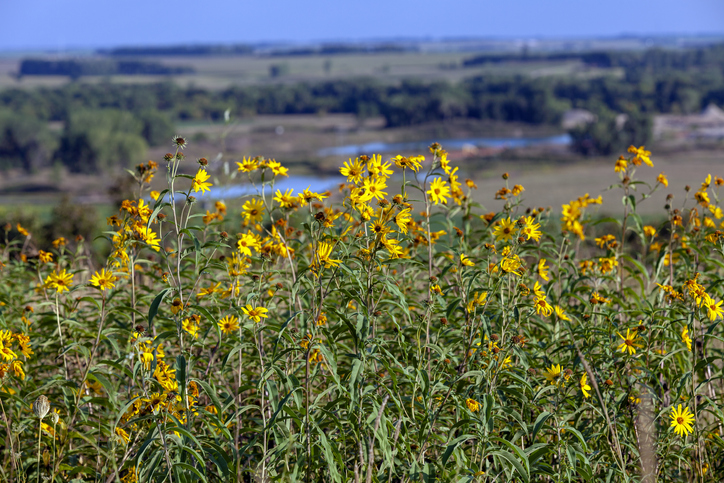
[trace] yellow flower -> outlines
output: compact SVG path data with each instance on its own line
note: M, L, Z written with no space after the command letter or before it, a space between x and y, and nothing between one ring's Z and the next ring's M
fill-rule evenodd
M228 334L233 332L239 329L238 318L232 315L228 315L220 319L217 324L224 334Z
M344 161L344 166L340 168L340 172L343 176L347 177L347 182L352 183L359 184L362 180L362 176L364 172L364 163L357 158L356 157L354 163L350 157L349 163Z
M693 414L691 414L688 407L682 409L682 405L680 403L677 408L672 408L670 416L672 420L670 427L674 428L674 431L682 437L693 432L693 428L692 423L694 423L695 419Z
M42 250L39 250L39 255L38 255L40 262L45 263L49 263L53 261L53 254L49 252L46 252Z
M497 241L502 241L506 242L512 239L515 234L516 229L515 226L515 222L512 222L510 218L503 219L505 220L500 220L500 222L495 228L493 233Z
M466 405L471 412L476 412L480 410L480 403L475 400L471 398L467 398L466 401Z
M16 353L10 349L10 345L12 338L12 333L8 330L0 331L0 355L4 360L9 361L17 358Z
M420 156L406 157L398 155L391 159L397 166L404 169L408 168L416 172L421 168L421 162L424 162L424 156Z
M666 187L668 187L668 180L664 172L661 172L657 177L657 182L665 186Z
M707 294L704 294L704 304L707 308L708 314L710 321L714 321L718 318L724 318L724 308L721 307L722 301L717 302Z
M115 287L114 283L116 279L111 272L106 271L104 267L100 272L96 271L92 278L90 279L90 283L94 286L98 288L103 291Z
M192 316L183 320L182 324L182 328L194 338L198 338L198 334L200 327L199 328L200 316L198 315L192 315Z
M151 198L155 201L157 201L158 197L160 196L160 192L154 190L150 192L150 194Z
M568 317L560 306L556 305L554 308L556 314L559 319L566 321L572 320Z
M475 266L475 263L470 260L466 255L462 254L460 254L460 259L461 263L465 266Z
M221 282L216 282L218 283L211 283L208 287L200 289L198 294L196 296L197 298L201 298L207 296L213 295L215 293L220 291L220 288Z
M160 239L158 239L156 233L151 230L145 226L139 225L141 226L136 225L135 230L141 239L153 249L158 252L160 249Z
M553 365L545 370L544 375L546 379L550 384L554 385L558 385L561 379L561 367L558 363L557 365Z
M583 374L579 382L581 391L586 398L590 397L589 390L590 392L591 388L588 384L587 381L587 373L583 373Z
M50 288L55 288L59 294L65 291L69 291L74 275L66 273L66 269L63 269L62 272L54 272L47 276L44 284Z
M316 267L316 266L324 264L325 268L335 267L338 266L341 260L331 259L332 251L334 247L332 244L321 242L318 245L314 260L312 265Z
M267 312L269 310L263 307L258 307L254 308L249 304L244 307L242 307L242 311L251 319L258 324L262 318L268 318Z
M25 379L26 375L23 369L23 362L19 360L15 360L14 359L10 365L10 368L13 372L15 376L23 380Z
M368 163L367 168L370 176L376 177L389 178L394 172L390 169L391 165L390 163L383 163L380 155L373 155L371 159Z
M628 152L635 154L634 158L632 159L632 163L637 166L641 164L642 161L649 166L652 167L654 166L650 158L651 152L646 150L644 146L637 148L633 145L628 147Z
M610 257L608 258L599 258L599 262L601 273L605 274L611 271L619 265L615 257Z
M242 234L237 244L237 248L242 255L251 256L252 254L252 249L258 251L261 246L261 242L258 237L250 232L245 233L247 234Z
M537 242L541 239L542 233L540 230L540 223L535 223L535 219L531 216L525 218L525 223L521 231L521 234L526 237L527 240L533 239Z
M684 327L683 332L682 330L681 337L683 342L686 343L688 350L691 351L692 349L692 340L689 336L688 329L688 327Z
M408 230L409 224L412 220L411 213L411 208L405 208L396 214L394 220L398 227L402 233L407 234Z
M267 163L267 165L272 171L275 176L288 176L288 168L282 167L281 163L274 161L276 160L272 160Z
M644 226L643 231L644 231L644 235L648 237L654 237L656 234L656 229L652 226L646 225L648 226Z
M20 346L20 350L23 355L28 359L34 353L30 346L30 338L23 334L15 334L14 337L18 342Z
M306 206L310 202L314 200L322 201L329 196L324 193L318 193L310 191L310 186L301 193L298 198L302 206Z
M116 427L115 430L116 435L122 440L124 444L128 444L130 441L130 437L128 433L123 429L119 427Z
M248 159L244 157L242 162L237 162L238 167L238 171L243 172L251 172L256 170L260 167L256 158L250 158Z
M537 314L542 315L546 317L550 317L553 313L553 309L551 305L547 301L545 297L541 297L536 299L534 305L536 309Z
M211 177L202 167L197 173L194 178L192 184L192 189L196 192L201 191L203 195L206 191L210 191L210 188L213 184L206 181Z
M506 257L502 259L501 264L501 268L505 271L509 273L513 273L517 275L522 275L518 272L522 267L522 263L518 255L512 255Z
M474 296L470 298L467 305L467 309L469 313L473 312L473 311L476 306L483 306L487 297L487 292L475 292Z
M549 281L549 269L550 267L546 265L546 259L540 259L537 266L538 275L545 281Z
M435 178L431 183L430 188L427 192L434 204L438 204L441 203L445 204L447 201L446 197L451 196L449 187L447 186L447 182L440 178Z
M616 162L615 167L615 172L623 172L626 170L628 163L626 159L622 156L620 156Z
M640 348L644 347L637 341L637 333L635 329L633 332L629 329L627 329L627 333L625 337L618 332L617 333L623 341L617 348L619 350L623 353L628 351L630 355L636 353L636 348Z
M364 201L368 201L374 198L382 199L388 194L381 190L387 188L384 178L379 177L377 178L368 178L364 180L363 186L365 190L365 194L362 199Z
M56 249L60 247L60 246L64 246L67 244L67 240L63 237L59 237L52 242L53 245Z
M293 195L293 189L288 189L282 194L281 190L277 190L273 199L273 200L278 202L282 207L287 208L292 208L298 202L298 198Z

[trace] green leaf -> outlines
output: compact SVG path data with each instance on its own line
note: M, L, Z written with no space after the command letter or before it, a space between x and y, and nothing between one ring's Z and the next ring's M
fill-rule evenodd
M159 307L163 300L166 296L171 290L171 288L165 288L156 296L151 305L149 309L148 320L149 330L152 326L153 321L158 311Z

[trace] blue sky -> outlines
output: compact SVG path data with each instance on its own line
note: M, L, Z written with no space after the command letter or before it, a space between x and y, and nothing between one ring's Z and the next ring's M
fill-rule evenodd
M496 37L513 38L614 36L626 33L646 35L671 34L724 33L724 0L370 0L254 0L173 0L0 0L0 14L3 21L0 30L0 50L39 49L72 49L125 45L209 43L252 43L268 41L289 41L358 40L401 37Z

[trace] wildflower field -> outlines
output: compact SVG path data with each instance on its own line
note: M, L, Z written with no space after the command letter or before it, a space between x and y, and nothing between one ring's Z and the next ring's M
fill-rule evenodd
M174 137L174 153L136 167L136 199L126 200L98 237L107 248L108 257L92 252L90 240L59 238L49 247L35 247L31 233L19 225L5 226L0 262L0 399L2 442L1 481L187 482L270 481L338 482L721 481L724 477L722 338L724 252L718 191L724 179L709 176L701 185L669 196L658 222L646 225L636 210L655 191L668 189L668 178L653 169L655 159L642 146L611 162L611 179L601 181L601 196L585 194L560 208L541 208L505 173L498 193L477 193L477 199L506 200L501 212L491 212L472 200L475 182L461 179L440 144L415 157L364 156L344 162L340 171L347 181L334 193L280 191L273 185L288 172L280 163L260 157L240 160L235 175L255 191L236 205L203 201L215 179L203 158L197 162L183 157L186 139ZM619 216L604 218L595 213L602 196L622 199ZM152 177L165 175L168 188L151 192Z

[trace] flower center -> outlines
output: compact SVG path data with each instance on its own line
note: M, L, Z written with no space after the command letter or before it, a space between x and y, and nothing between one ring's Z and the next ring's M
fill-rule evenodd
M678 417L676 421L676 422L681 425L685 422L684 421L683 417Z

